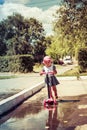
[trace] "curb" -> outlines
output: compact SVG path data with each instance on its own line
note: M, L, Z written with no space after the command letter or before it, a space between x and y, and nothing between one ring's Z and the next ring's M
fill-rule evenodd
M64 76L66 77L57 77L57 79L62 80L78 80L76 76L66 76L68 77ZM87 79L87 76L81 76L78 78L83 80Z
M31 88L27 89L25 89L22 91L10 97L8 97L8 98L1 101L0 102L0 116L4 115L4 114L13 109L18 105L34 94L40 90L45 86L44 82L42 82L36 85Z

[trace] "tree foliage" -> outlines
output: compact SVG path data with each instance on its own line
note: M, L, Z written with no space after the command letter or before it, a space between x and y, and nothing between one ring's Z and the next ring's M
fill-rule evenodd
M78 52L78 59L79 71L82 72L87 72L87 47L85 48L80 48Z
M19 14L13 14L12 16L8 16L8 18L4 20L0 23L0 42L1 50L3 49L3 46L5 46L4 48L4 52L0 52L1 54L0 55L6 54L7 55L12 55L25 54L29 54L37 56L41 54L44 55L44 51L46 47L46 43L44 31L42 24L43 23L41 23L37 20L33 18L27 19L24 18L24 17Z
M47 45L46 54L51 56L54 60L55 62L59 62L58 61L61 56L61 52L62 54L60 43L57 42L59 41L57 37L52 37L51 40L51 45L50 43L48 47Z
M61 6L56 12L55 16L56 18L55 22L52 24L54 24L55 40L53 43L52 43L53 45L56 40L56 45L56 46L60 47L62 52L63 52L62 55L67 55L76 56L77 53L79 48L87 46L87 4L84 4L84 2L74 1L67 0L65 6Z
M42 24L37 20L33 18L27 19L26 19L22 16L19 14L13 14L12 16L8 16L7 18L0 22L0 56L5 56L9 58L7 59L3 57L0 58L1 68L0 66L0 71L12 71L18 72L16 71L24 72L28 72L33 70L33 66L35 61L37 62L41 62L43 57L45 54L45 50L47 45L46 42L44 31ZM20 56L20 60L19 58Z

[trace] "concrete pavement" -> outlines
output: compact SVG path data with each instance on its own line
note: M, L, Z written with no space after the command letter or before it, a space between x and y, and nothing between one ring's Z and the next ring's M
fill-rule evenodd
M87 94L87 77L81 77L80 80L77 80L76 77L63 77L61 78L62 77L58 78L58 79L60 83L57 88L59 96L61 97L59 98L70 96L82 95ZM37 84L31 87L32 88L27 88L17 94L10 97L1 101L0 104L0 115L1 115L8 111L25 100L29 97L36 93L37 92L42 88L45 86L44 82L39 82L39 84ZM46 90L47 91L45 87L44 92L44 94L46 94Z
M73 77L70 81L70 79L64 80L60 80L60 84L58 88L59 95L60 97L63 96L73 96L87 94L87 78L85 77L83 78L82 78L79 80L78 80L74 78Z
M44 80L44 76L40 76L39 73L32 73L22 74L18 73L17 75L17 73L15 74L8 72L10 73L0 73L0 76L9 76L7 77L12 76L16 77L15 78L0 80L0 95L4 94L4 97L7 93L6 99L9 93L10 94L12 95L21 91L27 88L29 88L43 81ZM72 69L75 65L68 65L70 66L65 66L61 67L57 70L59 75L60 74L61 74L68 70ZM61 78L64 79L66 78Z
M4 115L4 114L13 109L18 105L24 101L28 98L33 95L44 87L44 82L42 82L38 84L34 86L33 86L30 88L25 89L22 91L14 95L2 100L1 102L0 100L0 116Z

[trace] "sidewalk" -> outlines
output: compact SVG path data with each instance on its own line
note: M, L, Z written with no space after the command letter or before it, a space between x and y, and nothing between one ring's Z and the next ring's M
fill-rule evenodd
M67 96L65 97L69 96L73 96L87 94L87 81L86 77L83 79L77 80L76 77L71 77L73 78L69 77L67 78L64 77L60 78L62 77L58 78L60 83L57 88L58 89L58 93L60 97L61 98ZM38 82L39 83L32 86L30 88L28 83L27 85L28 85L25 89L14 95L8 98L1 101L0 102L0 115L2 115L8 111L12 109L19 104L28 98L33 95L40 90L45 86L44 81L43 82L41 78L42 83L41 81L40 83L40 80L36 78L36 82L37 80ZM46 86L43 90L43 95L46 96L47 96L47 90ZM26 77L25 78L26 80Z
M28 88L31 88L41 82L44 82L44 76L40 76L39 73L31 73L29 74L20 74L20 76L16 78L1 80L0 81L0 100L2 100L13 95L18 93ZM68 95L68 90L72 91L73 90L74 94L77 93L76 90L77 88L78 90L80 85L81 87L82 85L81 89L82 89L87 86L87 76L81 76L81 79L80 80L76 80L78 79L74 76L75 77L58 77L58 79L60 83L59 87L58 85L58 90L61 91L60 94L62 97L63 93L63 89L66 96L67 93ZM84 94L83 90L82 91ZM77 85L78 87L76 87ZM72 87L72 90L71 89Z
M39 73L32 73L22 74L20 73L16 74L18 73L14 74L9 72L10 73L6 73L7 72L3 73L0 73L0 76L15 76L15 78L0 80L0 100L4 99L5 98L9 97L17 93L18 93L23 90L27 88L32 88L30 87L34 86L39 83L43 81L44 81L44 76L40 76ZM73 68L74 67L76 66L74 65L70 65L68 66L63 66L63 68L60 67L57 71L58 71L58 74L64 73L64 72ZM59 79L67 80L67 78L60 77Z
M58 97L59 95L60 99L67 97L77 96L86 95L87 93L87 78L85 77L79 80L78 80L74 77L65 77L67 78L63 77L62 78L58 78L60 83L61 84L57 85ZM47 87L45 87L44 86L43 91L40 95L39 93L40 97L42 93L43 95L43 96L47 97Z
M74 78L70 80L71 79L64 80L60 80L60 84L58 88L59 95L60 97L65 96L75 96L80 95L87 94L87 78L85 77L79 80L75 79Z

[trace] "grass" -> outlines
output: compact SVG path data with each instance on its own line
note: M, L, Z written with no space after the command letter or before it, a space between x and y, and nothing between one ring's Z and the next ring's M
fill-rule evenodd
M63 76L77 76L75 75L80 74L78 72L78 68L76 66L75 68L67 71L60 75Z
M56 75L59 76L77 76L75 77L79 78L79 76L87 76L87 72L85 73L79 73L78 68L78 66L77 66L72 69L67 71L60 75Z
M42 69L43 65L38 63L36 63L33 69L34 72L40 72Z
M0 76L0 80L6 79L17 78L17 76Z

